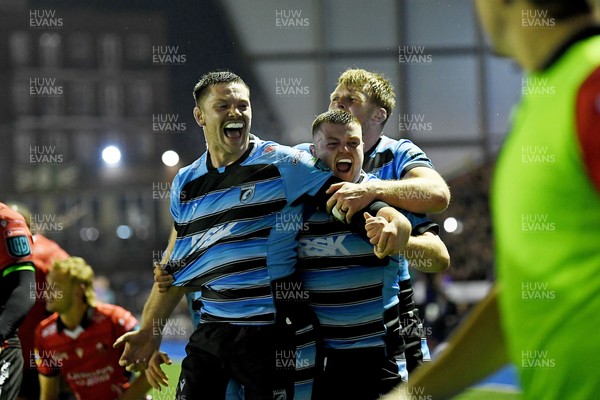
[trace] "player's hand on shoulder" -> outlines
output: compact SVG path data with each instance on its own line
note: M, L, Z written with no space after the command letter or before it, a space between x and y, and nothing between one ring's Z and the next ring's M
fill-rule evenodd
M359 184L348 182L340 182L330 186L326 193L332 195L327 202L327 212L331 213L334 207L343 212L348 223L356 212L365 208L375 200L375 195L371 185L364 183Z

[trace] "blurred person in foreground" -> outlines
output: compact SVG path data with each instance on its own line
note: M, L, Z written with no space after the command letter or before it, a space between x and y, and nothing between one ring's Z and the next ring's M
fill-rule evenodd
M50 315L46 308L45 295L46 276L50 267L55 260L61 260L69 257L68 253L64 250L54 241L47 238L31 226L31 212L23 204L10 202L9 207L23 216L32 234L33 243L32 252L35 271L35 288L30 292L35 294L35 302L20 326L18 331L24 363L23 376L18 397L19 400L38 400L40 392L38 374L34 353L34 337L33 333L38 324Z
M17 397L22 379L23 361L20 343L17 332L19 326L34 303L35 299L33 290L35 283L35 272L32 253L33 241L25 220L22 215L10 208L5 203L0 203L0 345L0 400L13 400Z
M92 269L81 257L71 257L64 260L56 261L52 266L47 276L46 292L46 306L53 314L38 325L35 332L35 345L36 359L39 375L41 400L58 400L60 377L64 378L77 398L84 400L141 399L150 387L144 374L130 382L130 374L118 363L122 350L112 348L113 342L122 334L136 329L137 321L128 311L118 306L96 302L93 284L94 274Z
M417 372L407 386L402 386L385 399L410 398L416 394L436 399L448 398L511 361L517 366L525 399L593 399L600 393L599 366L600 342L593 337L600 323L600 152L600 30L595 26L591 7L584 0L476 0L476 9L497 53L513 58L526 72L521 102L512 122L512 129L500 154L492 186L492 214L496 240L497 284L488 297L474 310L470 319L456 332L447 349L429 366Z

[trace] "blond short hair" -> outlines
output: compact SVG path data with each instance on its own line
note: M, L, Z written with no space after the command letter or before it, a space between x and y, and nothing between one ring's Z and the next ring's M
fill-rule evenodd
M358 90L365 93L373 103L380 107L385 109L387 113L387 117L383 124L390 118L395 107L395 96L392 84L384 75L362 69L348 69L339 76L338 85L344 86L348 88Z
M70 257L66 259L55 261L51 267L51 271L68 277L71 281L84 286L84 294L86 303L90 306L94 306L96 303L96 298L93 285L94 275L92 267L81 257Z

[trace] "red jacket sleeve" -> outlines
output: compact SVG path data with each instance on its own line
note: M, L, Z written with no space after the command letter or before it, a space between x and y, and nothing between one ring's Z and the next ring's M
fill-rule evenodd
M587 78L581 86L577 94L576 113L576 126L584 165L587 171L589 177L600 194L600 66Z

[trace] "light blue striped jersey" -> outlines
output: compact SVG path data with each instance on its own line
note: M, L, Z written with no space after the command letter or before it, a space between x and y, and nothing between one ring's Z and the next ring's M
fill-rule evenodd
M376 176L383 180L398 179L402 179L408 171L416 167L421 167L434 168L432 163L423 151L411 141L406 139L395 140L384 135L376 142L375 146L366 153L363 163L363 170Z
M252 137L248 151L233 164L220 168L213 167L207 152L190 165L181 169L173 181L171 196L171 207L177 238L167 269L175 278L174 285L191 287L200 290L191 295L202 303L201 322L218 321L245 324L266 324L274 322L275 310L271 281L288 276L295 271L297 243L296 235L303 225L303 202L305 196L322 197L332 175L319 161L304 152Z
M298 270L305 289L309 291L311 304L320 322L325 347L342 349L380 346L384 346L384 311L399 303L398 273L401 268L408 268L404 258L396 256L379 259L373 254L373 246L365 239L351 232L348 225L339 222L326 213L307 206L305 213L305 228L300 232L298 252ZM415 231L432 223L426 217L403 212L410 221ZM377 180L375 176L362 173L360 181Z
M382 135L371 150L365 154L365 158L363 162L363 171L373 175L382 180L402 179L407 172L416 167L425 167L433 169L433 165L424 152L417 146L409 140L405 139L396 140ZM400 281L411 279L408 267L408 262L403 256L400 260L401 265L398 271ZM302 143L293 147L310 153L310 143ZM437 231L439 227L435 224L431 224L429 227ZM423 214L418 214L418 218L425 218ZM426 231L422 230L420 234Z

